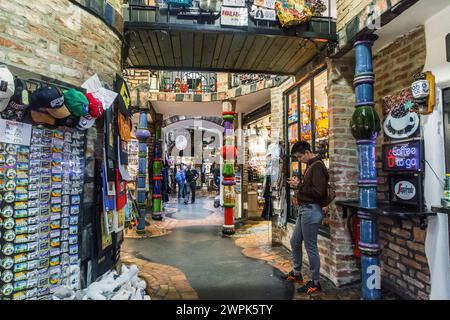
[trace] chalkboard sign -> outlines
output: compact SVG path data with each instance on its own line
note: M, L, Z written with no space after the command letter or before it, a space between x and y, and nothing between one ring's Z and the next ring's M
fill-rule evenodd
M414 141L399 143L387 144L383 145L383 150L382 154L383 158L383 171L394 171L417 172L422 171L422 145L421 141Z

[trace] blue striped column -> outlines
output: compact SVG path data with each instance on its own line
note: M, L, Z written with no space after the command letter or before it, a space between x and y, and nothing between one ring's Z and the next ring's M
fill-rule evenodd
M139 117L139 126L136 132L136 137L139 141L139 149L138 158L139 158L137 179L136 188L136 196L137 204L139 209L140 215L136 229L137 232L145 232L145 228L146 224L145 218L147 209L147 183L148 153L147 140L150 136L150 132L148 128L147 114L141 110Z
M356 100L356 108L351 121L351 131L357 142L359 161L359 207L358 216L360 220L360 240L358 244L361 255L362 289L362 300L380 300L380 277L381 273L380 266L380 248L378 241L377 216L363 209L374 209L377 205L377 178L375 149L376 141L380 131L380 120L375 110L374 95L374 87L375 75L373 71L372 52L372 46L377 36L369 36L355 43L356 59L355 77L354 81Z

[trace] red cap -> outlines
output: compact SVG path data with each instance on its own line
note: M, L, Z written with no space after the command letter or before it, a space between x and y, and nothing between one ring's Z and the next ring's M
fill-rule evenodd
M86 96L89 102L89 113L92 117L97 118L101 117L104 111L102 102L99 99L95 98L93 94L91 93L87 93Z

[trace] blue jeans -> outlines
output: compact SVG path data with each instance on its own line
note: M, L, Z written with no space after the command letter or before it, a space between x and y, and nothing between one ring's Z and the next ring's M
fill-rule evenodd
M310 268L312 281L319 281L320 277L320 258L317 245L318 230L324 215L321 207L317 204L299 205L299 213L291 240L291 245L294 268L294 272L299 273L301 272L303 259L302 243L303 241L307 252Z
M185 186L185 184L183 183L177 182L178 186L178 201L180 202L183 197L183 190Z

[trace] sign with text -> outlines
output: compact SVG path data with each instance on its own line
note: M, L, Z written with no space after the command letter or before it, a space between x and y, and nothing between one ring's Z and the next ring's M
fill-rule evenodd
M412 141L408 142L383 145L383 171L410 171L414 172L421 171L421 164L422 156L421 145L421 141Z
M13 121L0 119L0 142L14 144L19 145L30 146L31 142L32 125Z
M239 7L246 7L245 0L224 0L223 3L224 6Z
M259 7L263 7L271 9L275 9L275 0L255 0L253 4Z
M248 26L248 9L246 8L230 7L226 7L222 6L221 9L221 24L223 25L236 26Z
M410 206L415 208L420 209L423 203L423 196L422 179L420 173L415 175L393 175L389 176L389 186L390 190L389 195L391 204L396 205L405 206Z
M254 19L259 20L272 21L276 21L276 15L275 10L256 7L254 8L252 8L251 15Z

